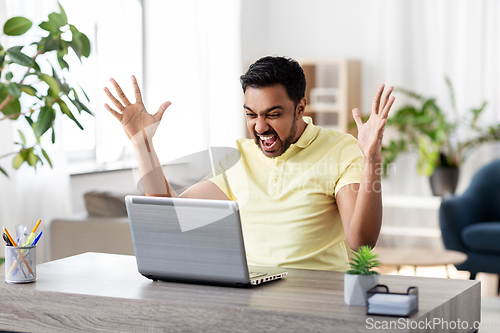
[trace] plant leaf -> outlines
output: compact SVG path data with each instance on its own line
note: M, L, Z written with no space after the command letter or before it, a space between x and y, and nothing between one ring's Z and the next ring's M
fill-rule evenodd
M423 98L422 96L412 91L399 87L395 87L394 91L403 93L403 94L418 100L422 100Z
M86 105L85 105L77 99L71 99L72 103L77 107L81 114L81 111L84 111L90 114L91 115L93 115L93 113L88 109Z
M473 118L471 122L471 127L474 128L477 121L477 120L481 114L484 110L487 104L486 100L481 106L479 109L471 109L471 111L473 114Z
M20 97L21 93L21 91L18 84L15 82L10 82L10 83L8 86L8 92L12 95L14 99L18 99Z
M13 78L13 76L12 72L8 72L5 76L6 80L9 81Z
M24 135L21 130L18 130L20 136L24 146L26 145L26 140Z
M81 33L78 36L81 46L81 52L84 57L87 58L89 57L91 51L91 47L90 42L88 38L85 34Z
M49 52L49 51L58 50L61 48L61 39L56 37L57 36L51 33L46 37L41 39L41 43L39 46L38 51Z
M19 36L25 33L31 28L32 24L32 22L28 19L27 18L18 16L19 17L14 17L10 19L5 23L4 28L4 33L9 36Z
M90 100L86 93L81 86L81 85L78 84L78 85L80 89L83 93L85 98L86 98L87 102L90 102Z
M25 92L27 94L31 96L36 96L36 94L37 90L32 86L28 85L22 85L20 89L21 92Z
M14 47L7 50L6 53L12 61L12 62L25 66L30 67L34 66L34 60L30 57L25 54L15 47Z
M40 28L47 31L51 33L57 33L59 32L59 28L55 23L55 22L48 20L50 21L44 21L40 24L39 25Z
M24 154L20 153L13 159L13 168L17 170L23 164L25 160L24 161L23 155Z
M351 268L347 273L350 274L364 275L368 275L379 274L372 269L380 264L378 260L376 260L377 254L373 253L371 247L367 246L362 246L357 251L353 252L353 257L352 255L350 264Z
M52 169L53 167L52 163L48 155L44 149L42 147L41 151L42 149L42 153L46 160L49 164Z
M58 56L57 58L60 66L62 70L63 69L65 68L69 70L69 65L63 58Z
M28 150L28 152L26 160L29 165L36 168L36 165L37 163L40 159L34 152L33 148L32 148Z
M40 79L45 82L49 85L49 87L56 96L53 97L56 97L60 92L59 86L57 83L56 79L46 74L41 73L43 74L40 75Z
M80 59L81 61L81 57L85 57L87 58L90 54L90 42L87 36L79 31L78 30L75 26L71 25L70 24L70 29L72 33L72 40L68 43Z
M80 60L81 62L81 57L83 56L81 50L80 51L81 46L75 41L80 41L77 39L73 38L73 40L69 42L68 43L68 44L73 50L77 56Z
M21 107L20 103L18 99L13 99L0 111L5 115L9 115L19 113L21 112ZM4 101L7 97L9 93L7 89L0 89L0 102ZM19 117L15 117L14 120L18 118Z
M54 13L49 14L49 22L52 22L56 27L57 25L58 30L62 27L66 25L67 25L67 17L64 17L58 13L52 12Z
M65 23L66 21L65 26L67 23L67 16L64 9L60 3L59 4L60 14L58 14L62 17L61 18Z
M52 127L55 117L55 111L52 107L48 106L45 106L41 108L41 109L36 122L35 125L35 134L37 137L41 137L48 129Z
M458 114L456 106L456 102L454 90L453 86L448 76L445 76L445 79L449 92L451 104L453 110L456 115Z
M4 174L8 179L9 177L6 171L1 167L0 168L0 172ZM0 258L0 266L1 264L1 259L2 259L4 258Z
M62 100L58 100L57 104L59 105L62 113L66 115L72 120L73 120L78 127L82 130L83 130L83 127L74 116L70 110L69 109L66 103Z
M33 127L33 123L34 124L33 120L28 116L25 116L26 121L29 123L30 127L34 128Z

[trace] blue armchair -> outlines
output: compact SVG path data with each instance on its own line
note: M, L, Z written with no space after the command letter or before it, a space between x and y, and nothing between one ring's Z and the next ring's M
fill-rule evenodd
M497 160L481 168L474 176L468 189L460 196L444 199L441 204L439 214L440 225L443 241L446 249L459 251L468 255L468 259L460 265L456 265L457 269L469 271L473 280L478 272L500 274L500 160Z

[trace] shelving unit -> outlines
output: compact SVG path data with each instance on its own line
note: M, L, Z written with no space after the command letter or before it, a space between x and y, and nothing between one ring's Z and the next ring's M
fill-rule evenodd
M327 128L332 128L342 132L351 134L357 136L357 130L355 126L349 126L353 122L352 109L356 107L360 107L361 71L361 61L345 59L303 59L299 61L304 71L307 82L306 93L307 105L305 115L312 117L315 124Z

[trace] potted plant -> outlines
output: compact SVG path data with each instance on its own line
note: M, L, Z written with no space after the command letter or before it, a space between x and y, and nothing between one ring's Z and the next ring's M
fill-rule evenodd
M406 105L392 113L387 122L387 127L393 128L397 131L398 137L382 147L382 152L384 160L384 170L386 174L388 165L395 160L399 153L407 151L418 151L418 173L429 176L432 190L434 195L449 195L454 193L458 182L459 169L470 151L482 143L500 140L500 123L488 126L478 126L478 120L487 105L484 101L480 107L470 109L468 113L461 116L458 112L456 105L454 91L451 81L446 76L445 80L449 91L452 111L450 115L445 114L434 98L426 97L405 89L399 88L395 90L400 92L414 100L416 104Z
M45 162L52 166L52 162L42 145L42 137L50 133L53 144L56 138L54 124L55 119L58 114L65 115L75 123L79 128L84 129L73 113L85 112L92 114L80 97L83 96L88 101L85 93L79 86L78 90L69 82L69 63L65 60L70 54L70 49L79 59L90 56L90 43L88 38L73 25L68 23L67 17L63 7L59 5L60 13L51 13L46 21L38 25L45 32L29 45L16 45L5 49L0 43L0 121L20 121L27 122L31 131L24 133L19 130L19 139L12 143L18 148L6 154L0 156L0 160L12 156L12 165L15 170L25 163L34 168ZM19 16L8 19L3 28L3 33L8 36L14 36L8 41L14 44L15 36L21 36L31 29L32 23L29 19ZM0 166L0 172L7 176L6 170Z
M373 252L371 247L367 246L361 246L356 253L354 251L350 263L351 269L344 274L344 295L345 303L349 305L360 306L366 306L367 299L366 292L378 284L378 273L373 269L381 263L376 259L377 255Z

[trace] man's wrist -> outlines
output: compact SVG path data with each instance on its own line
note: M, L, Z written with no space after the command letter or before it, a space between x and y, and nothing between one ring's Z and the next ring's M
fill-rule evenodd
M365 177L367 176L372 180L379 179L383 172L383 168L382 159L379 155L374 157L369 157L371 158L366 157L364 158L363 173Z
M382 158L379 154L378 156L364 156L364 164L367 165L381 165L382 163Z
M142 151L150 153L154 150L153 149L152 141L148 140L149 141L142 140L138 142L132 142L132 145L135 151L138 152L142 152Z

